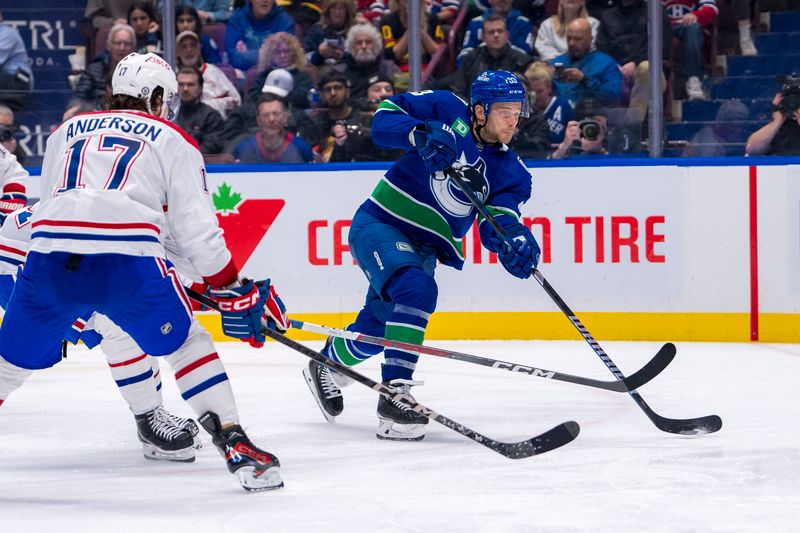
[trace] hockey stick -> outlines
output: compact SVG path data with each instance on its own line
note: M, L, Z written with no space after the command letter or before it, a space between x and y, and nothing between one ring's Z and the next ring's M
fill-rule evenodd
M321 354L269 328L263 328L264 334L276 341L337 372L374 390L385 397L403 405L419 414L467 437L508 458L519 459L541 454L555 449L567 444L576 438L580 430L578 422L568 421L558 425L542 434L523 441L510 443L491 439L443 415L439 414L413 399L404 395L381 383L374 381L344 365L329 359ZM186 292L190 297L212 309L220 311L216 301L187 287Z
M711 415L689 419L672 419L661 416L654 412L637 391L632 390L627 392L659 430L671 433L690 435L700 435L715 432L722 428L722 420L718 415ZM619 381L626 378L595 339L539 271L534 268L533 276L569 320L606 366ZM465 184L460 170L461 165L454 164L447 172L448 177L456 184L478 211L491 225L507 246L511 247L512 243L508 232L502 227L470 188Z
M387 347L417 352L423 354L446 358L528 375L536 377L561 381L617 392L626 392L637 389L654 378L667 367L677 354L673 343L666 343L649 362L637 372L621 380L605 381L568 374L459 352L368 335L353 331L343 330L296 320L291 320L293 328L335 337Z

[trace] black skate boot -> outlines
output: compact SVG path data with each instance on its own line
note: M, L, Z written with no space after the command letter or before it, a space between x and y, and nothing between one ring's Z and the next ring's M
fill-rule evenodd
M198 436L199 434L199 429L195 421L190 418L183 418L164 410L164 412L171 420L174 425L178 428L188 432L192 437L194 441L194 448L198 449L202 447L202 443Z
M327 367L311 359L307 368L302 371L304 377L310 390L322 412L323 415L328 422L334 422L336 416L340 415L343 411L343 399L341 390L334 380L333 372Z
M379 399L377 410L379 424L376 434L377 438L387 440L406 440L415 441L422 440L425 435L425 427L428 423L428 418L410 409L397 401L389 399L382 395ZM424 382L401 379L396 379L383 383L413 400L410 390L411 386L422 385Z
M198 419L201 425L211 434L213 443L226 461L228 470L235 475L244 489L250 491L263 491L279 489L284 486L279 470L280 464L278 459L274 455L255 446L249 439L239 424L235 425L229 428L222 428L218 416L212 412L207 412Z
M165 460L181 462L195 462L195 456L193 435L187 430L175 423L172 415L162 407L157 408L142 415L135 415L138 438L142 442L145 459L156 460Z

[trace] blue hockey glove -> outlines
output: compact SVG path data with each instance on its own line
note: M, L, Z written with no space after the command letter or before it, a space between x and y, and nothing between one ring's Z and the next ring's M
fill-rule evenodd
M448 125L438 121L430 120L425 122L424 128L418 127L413 131L413 143L429 172L443 171L451 166L458 157L458 148L454 132Z
M507 248L499 254L500 262L507 271L514 276L521 279L526 279L532 275L532 271L538 264L540 254L540 250L538 245L530 231L525 228L528 235L516 237L513 241L514 248Z
M260 287L248 280L243 280L241 286L222 289L212 289L209 294L218 303L222 317L223 332L228 336L242 340L257 348L262 346L267 338L261 330L264 325L282 332L288 329L289 321L285 313L285 307L268 280L261 282Z
M541 251L539 245L530 231L526 226L517 222L514 218L507 215L501 215L495 218L506 229L515 247L511 248L498 235L489 222L482 221L479 228L482 243L489 250L498 254L501 264L511 274L521 279L527 279L532 273L533 269L537 267Z

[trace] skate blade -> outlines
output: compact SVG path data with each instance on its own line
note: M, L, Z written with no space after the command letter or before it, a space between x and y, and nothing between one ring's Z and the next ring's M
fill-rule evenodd
M383 440L406 441L419 441L425 438L425 425L419 424L396 424L393 420L379 417L379 425L376 434L377 438Z
M248 491L263 491L276 490L283 487L284 483L279 472L279 468L275 467L269 468L258 476L255 467L251 466L247 466L239 469L234 473L243 488Z
M186 462L187 463L195 461L195 448L191 446L180 450L165 450L147 443L142 443L144 456L146 460L161 461Z
M309 372L308 368L304 368L302 372L308 387L326 421L330 423L335 423L335 417L331 415L325 410L319 397L310 372Z

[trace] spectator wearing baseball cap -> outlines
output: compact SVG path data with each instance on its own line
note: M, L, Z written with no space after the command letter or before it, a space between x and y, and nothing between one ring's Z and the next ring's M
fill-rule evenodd
M287 69L275 69L268 74L262 88L261 93L271 93L287 100L294 87L294 81L291 74Z
M248 100L233 111L225 122L222 135L226 142L227 151L232 150L236 146L248 135L254 134L258 130L257 117L257 103ZM285 69L275 69L268 74L259 94L259 101L267 95L273 95L279 98L286 99L293 92L294 84L291 73ZM319 135L314 124L304 110L290 107L286 129L304 140L310 145L316 145L319 141Z
M179 68L186 67L198 68L203 78L203 90L201 101L215 110L225 119L233 109L241 103L241 98L237 89L224 73L216 66L203 60L200 45L200 37L194 31L184 31L176 36L176 55Z

